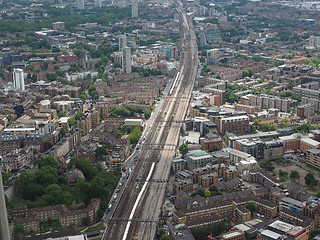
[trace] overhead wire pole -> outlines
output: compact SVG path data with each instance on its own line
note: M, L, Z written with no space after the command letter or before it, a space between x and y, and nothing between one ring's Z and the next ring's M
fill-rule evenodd
M0 167L0 239L3 240L10 240L10 234L8 222L6 207L4 193L2 178L1 168L1 164Z

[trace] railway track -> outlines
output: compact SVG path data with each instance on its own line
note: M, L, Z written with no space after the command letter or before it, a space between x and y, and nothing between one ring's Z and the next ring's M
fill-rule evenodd
M197 50L195 36L193 30L192 23L187 21L186 15L183 11L181 1L176 1L179 5L180 17L182 23L181 35L186 45L186 49L183 53L179 71L169 92L169 96L164 99L161 110L155 120L145 141L146 145L142 148L135 166L124 192L104 235L104 239L116 240L117 239L153 239L155 234L157 225L159 220L160 210L164 197L172 160L174 153L174 148L177 144L181 125L185 117L191 95L197 70ZM155 166L160 150L161 154L160 160Z

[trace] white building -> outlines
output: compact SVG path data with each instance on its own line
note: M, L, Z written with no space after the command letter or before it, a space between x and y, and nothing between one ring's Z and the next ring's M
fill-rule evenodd
M122 64L122 71L126 73L131 73L131 48L129 47L123 47L122 53L123 51Z
M23 69L17 69L19 68L15 69L14 68L13 75L13 88L18 89L21 91L24 91L25 90L24 77L24 73Z
M85 8L84 0L77 0L77 9L82 10Z
M101 8L102 6L102 0L95 0L94 2L94 6L98 8Z
M127 36L126 35L123 35L119 36L119 51L122 51L124 47L127 47Z
M133 18L137 18L138 16L138 0L132 0L132 16Z

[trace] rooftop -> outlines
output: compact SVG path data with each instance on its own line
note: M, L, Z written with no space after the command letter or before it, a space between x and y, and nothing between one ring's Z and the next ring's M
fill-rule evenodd
M319 146L320 142L314 140L310 138L305 138L301 139L301 142L303 142L307 144L315 147Z
M261 232L261 235L264 236L268 237L270 239L280 239L281 235L272 231L268 230L265 230Z

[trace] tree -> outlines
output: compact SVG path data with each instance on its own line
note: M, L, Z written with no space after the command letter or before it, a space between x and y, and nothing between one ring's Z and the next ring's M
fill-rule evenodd
M36 158L35 163L39 165L38 166L39 169L43 167L48 166L55 168L57 168L58 164L57 160L54 158L50 156L47 156L47 157L39 159L37 159Z
M161 236L166 234L166 232L163 228L159 228L158 233L159 236L161 237Z
M279 176L282 177L280 176L287 177L288 176L288 172L284 171L280 169L279 172Z
M300 177L300 176L298 172L296 171L291 171L290 175L290 179L295 182L296 181L301 178Z
M146 119L149 119L151 115L151 111L149 110L145 110L144 115Z
M189 149L187 145L185 144L183 144L179 146L180 155L181 153L184 158L184 156L187 152L188 154Z
M17 236L19 233L24 234L25 234L24 226L22 224L18 224L14 226L13 230L14 236Z
M220 149L218 145L214 145L213 147L213 151L219 151Z
M117 138L121 138L123 134L121 134L123 133L119 130L112 132L112 135Z
M139 127L135 127L131 133L129 134L128 138L132 144L134 144L138 143L139 140L142 134L142 133Z
M78 111L75 115L75 119L76 121L80 120L84 113L82 111Z
M109 155L109 151L108 153L106 146L100 146L102 147L97 147L94 152L95 152L95 155L97 158L104 155L107 156L105 155Z
M160 240L169 240L170 239L169 235L165 234L166 235L162 235L160 238Z
M250 210L252 212L256 212L257 211L257 207L255 203L251 202L250 201L247 205L248 210Z
M84 226L88 226L90 223L90 218L87 216L83 217L81 220L81 224Z
M2 180L4 184L10 177L10 175L6 173L1 171L2 176Z
M205 196L206 198L210 196L210 190L207 189L205 192Z
M66 134L66 132L64 128L61 128L60 133L63 138Z
M71 118L70 117L67 121L70 128L71 128L77 124L77 121L75 119Z
M44 143L44 151L46 151L50 149L51 149L51 148L53 145L50 140L46 140Z
M258 126L259 122L259 119L256 119L253 121L253 125Z
M310 186L313 187L311 186L316 186L318 183L318 181L317 181L312 173L308 173L305 177L305 179L304 177L306 185Z

